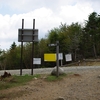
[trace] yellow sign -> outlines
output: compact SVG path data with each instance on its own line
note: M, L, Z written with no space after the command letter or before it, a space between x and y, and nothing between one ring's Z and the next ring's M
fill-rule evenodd
M56 54L54 53L47 53L49 54L44 54L44 61L54 61L55 63L56 59Z

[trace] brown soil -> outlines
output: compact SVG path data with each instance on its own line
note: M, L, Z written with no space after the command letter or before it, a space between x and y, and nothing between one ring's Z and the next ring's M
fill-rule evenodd
M69 74L61 80L53 82L49 82L45 80L46 75L41 78L37 79L34 79L30 82L23 86L16 87L4 90L0 90L0 100L57 100L57 98L62 97L66 100L100 100L100 70L91 70L77 73Z

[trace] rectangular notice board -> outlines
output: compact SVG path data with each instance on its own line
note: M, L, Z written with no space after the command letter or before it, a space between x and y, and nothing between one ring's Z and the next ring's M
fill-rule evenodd
M27 42L38 41L38 29L18 29L18 42Z
M44 54L44 61L51 61L56 62L56 54L54 53L47 53L49 54Z

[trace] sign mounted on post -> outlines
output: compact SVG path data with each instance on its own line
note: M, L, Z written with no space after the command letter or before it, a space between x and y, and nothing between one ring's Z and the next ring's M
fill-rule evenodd
M56 46L58 44L48 44L48 46Z
M44 54L44 61L56 61L57 59L56 60L57 56L56 53L47 53L49 54ZM60 53L58 55L58 60L63 60L63 55L64 54Z
M59 53L58 58L60 59L58 60L63 60L63 53Z
M59 75L59 41L56 41L56 44L48 44L48 46L56 46L56 52L55 56L56 56L54 60L55 62L56 60L57 70L57 78ZM45 59L45 61L46 61L46 60Z
M18 42L27 42L38 41L38 29L19 29L18 32ZM34 34L33 35L33 33L34 33ZM22 37L23 37L23 38L22 39Z
M22 58L23 60L23 42L32 42L32 61L31 59L32 63L31 66L32 64L31 69L31 75L33 75L33 65L34 51L34 42L37 42L38 40L38 29L35 29L35 19L33 19L33 29L24 29L24 19L22 19L22 29L18 29L18 42L21 42L21 62L20 71L20 75L22 75L23 62ZM41 63L36 61L35 61L35 63Z
M49 54L44 54L44 61L50 61L53 62L51 61L56 62L56 54L54 53L47 53Z
M33 58L33 64L35 64L40 65L41 63L41 58Z
M71 54L67 54L65 55L66 61L72 61L72 57Z

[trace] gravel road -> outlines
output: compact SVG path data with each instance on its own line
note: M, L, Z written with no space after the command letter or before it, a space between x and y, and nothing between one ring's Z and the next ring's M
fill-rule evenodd
M78 72L78 73L83 71L84 73L84 71L93 70L100 70L100 66L75 66L71 67L60 67L63 68L65 73L74 72ZM50 74L53 69L54 68L40 68L36 69L33 69L33 74ZM8 71L6 72L11 73L11 75L20 75L20 69L18 70L0 70L0 75L3 75L4 71ZM23 69L22 71L22 75L29 74L31 74L31 69Z

